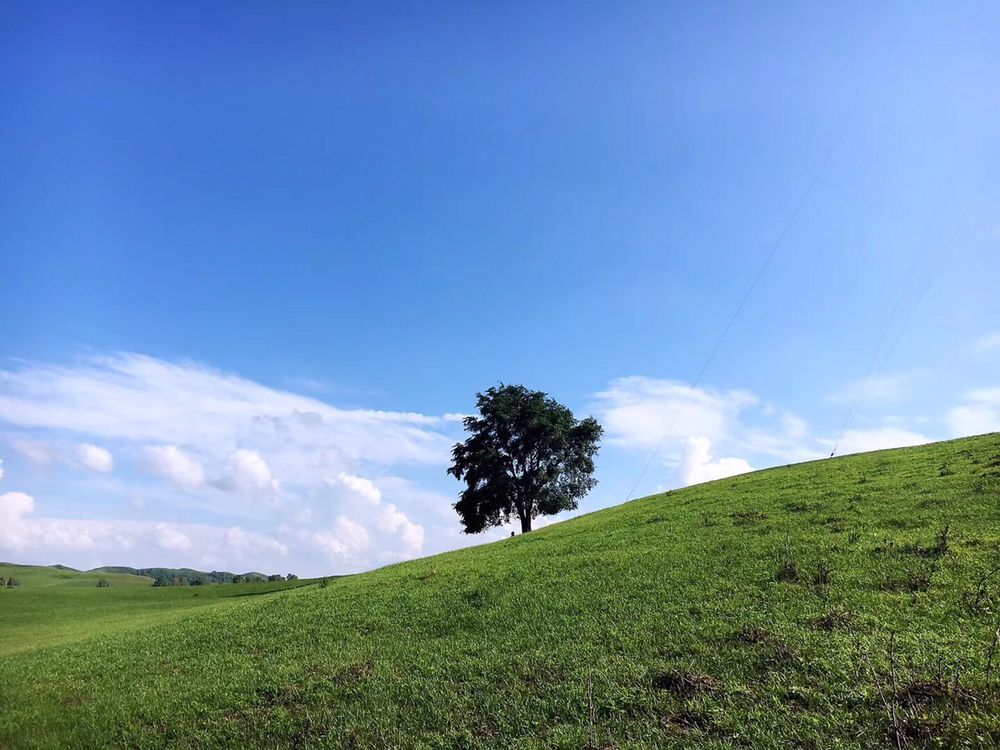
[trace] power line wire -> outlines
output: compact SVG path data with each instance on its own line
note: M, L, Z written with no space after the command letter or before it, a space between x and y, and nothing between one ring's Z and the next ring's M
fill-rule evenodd
M958 219L947 242L942 244L942 249L932 264L931 274L904 316L900 327L875 372L875 377L879 376L905 333L914 314L929 290L949 250L955 242L959 231L968 216L975 201L979 186L985 178L986 170L984 170ZM839 448L850 422L864 403L868 384L883 343L915 270L925 250L930 244L930 228L933 224L928 224L928 231L925 239L914 259L888 319L884 327L874 354L856 395L855 400L846 416L829 457L834 456Z
M881 331L877 345L863 377L856 390L854 398L842 424L830 455L834 456L850 422L865 400L868 385L889 329L897 313L920 260L930 241L932 230L939 217L928 220L923 236L923 240L909 267L889 315ZM946 192L939 199L938 204L943 202ZM884 366L884 359L878 373ZM949 189L952 184L949 180Z
M772 245L764 261L757 271L746 291L691 384L690 388L697 388L735 322L743 310L763 275L771 263L814 188L825 172L830 160L848 131L859 109L868 85L858 91L855 104L807 186L800 196L782 230ZM678 416L676 412L648 458L627 497L626 503L631 499L676 423Z

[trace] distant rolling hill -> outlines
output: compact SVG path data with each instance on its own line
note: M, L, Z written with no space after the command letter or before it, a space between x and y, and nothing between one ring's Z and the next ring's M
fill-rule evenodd
M24 587L0 593L0 747L247 747L552 749L998 747L1000 735L1000 435L992 435L801 464L743 475L634 501L510 539L292 590L267 590L191 609L191 602L253 587L167 588ZM148 619L120 627L108 612L148 611ZM73 625L32 646L37 631L62 618ZM71 594L85 613L57 604Z
M244 598L309 583L305 581L263 583L256 582L240 585L154 588L152 577L125 572L128 568L78 571L62 566L34 566L0 563L0 579L14 578L19 584L14 589L0 589L0 661L13 654L41 650L50 647L168 623L194 610L208 606L229 605ZM107 587L98 588L99 581L106 581ZM0 736L0 748L7 748L6 744Z
M60 586L62 590L68 587L94 587L101 578L120 586L140 586L149 587L152 583L152 579L123 571L80 571L63 565L43 566L33 566L4 562L0 562L0 576L7 579L14 578L19 582L19 589L33 590L40 587Z
M127 574L145 577L164 583L181 581L188 582L199 580L205 583L232 583L234 578L237 574L225 571L214 571L208 572L185 568L164 568L160 567L144 568L134 568L122 566L102 566L89 572L103 572ZM250 572L238 575L245 581L266 581L268 576L258 572Z

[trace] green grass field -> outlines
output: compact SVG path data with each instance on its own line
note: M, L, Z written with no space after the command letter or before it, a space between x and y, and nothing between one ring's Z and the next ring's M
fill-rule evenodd
M277 591L306 583L301 581L249 584L152 588L152 579L131 575L102 572L79 572L50 567L23 566L0 563L0 577L18 579L19 587L0 592L0 659L11 654L79 641L100 635L161 624L203 607L234 604L247 596ZM103 578L109 583L108 588L97 589L97 582Z
M49 569L20 573L21 588L0 593L0 747L646 748L651 747L1000 747L1000 653L994 653L1000 611L1000 435L994 435L774 469L650 497L504 541L334 580L326 588L310 583L291 590L234 586L158 589L120 580L105 590Z

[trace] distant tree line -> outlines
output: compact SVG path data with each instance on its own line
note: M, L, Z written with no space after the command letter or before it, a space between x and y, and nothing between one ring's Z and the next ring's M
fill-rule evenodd
M214 571L210 573L200 573L196 571L181 573L167 569L133 569L119 568L113 569L103 568L104 572L124 572L153 578L153 587L184 586L198 586L216 583L256 583L299 580L295 573L266 575L258 573L238 574ZM5 588L11 589L20 586L19 581L13 577L0 576L0 589ZM95 585L100 588L110 587L110 582L105 578L100 578Z
M179 575L166 573L149 576L154 578L153 587L182 586L199 586L217 583L225 583L240 584L298 580L298 576L292 573L286 575L276 574L266 575L255 573L245 574L218 573L214 572L209 574Z

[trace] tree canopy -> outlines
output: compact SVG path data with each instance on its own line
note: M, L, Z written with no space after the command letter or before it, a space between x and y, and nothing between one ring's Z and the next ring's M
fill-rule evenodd
M533 518L576 508L579 500L597 484L593 476L594 460L603 429L594 418L576 419L570 410L541 391L531 391L523 385L501 385L477 394L478 416L467 416L463 422L470 436L453 447L453 464L447 472L467 484L454 506L461 519L465 533L478 533L488 528L501 525L516 517L520 520L522 532L531 531Z

